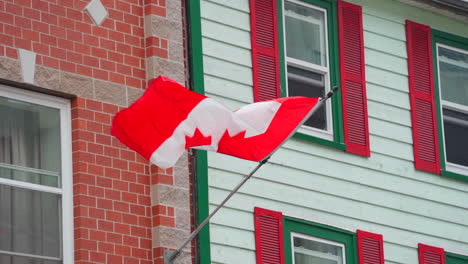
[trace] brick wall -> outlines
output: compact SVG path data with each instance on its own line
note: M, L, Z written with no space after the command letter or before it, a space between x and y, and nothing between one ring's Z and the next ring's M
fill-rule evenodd
M190 233L190 155L185 155L174 168L162 170L154 166L149 167L149 162L124 146L109 134L111 121L114 114L130 104L142 94L148 82L160 75L165 75L185 84L184 30L182 0L101 0L108 13L108 17L100 26L96 25L85 10L88 0L4 0L0 2L0 79L23 83L23 78L18 49L30 50L36 53L33 87L38 87L47 92L57 91L76 96L72 101L72 128L74 195L75 263L163 263L162 253L164 249L176 247ZM189 246L178 259L176 263L192 263Z

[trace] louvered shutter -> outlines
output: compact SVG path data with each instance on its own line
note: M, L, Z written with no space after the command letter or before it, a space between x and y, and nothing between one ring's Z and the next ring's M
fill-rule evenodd
M352 153L364 156L370 156L368 124L367 102L365 76L364 45L363 33L362 10L360 6L338 0L339 43L340 70L344 132L346 151Z
M255 207L254 212L255 231L257 264L284 264L283 241L283 236L282 213L261 208Z
M357 242L358 248L359 264L383 264L384 262L383 236L379 234L372 233L360 230L357 230Z
M254 98L255 102L263 101L278 98L280 97L280 84L279 61L278 28L277 7L276 0L250 0L251 34L251 43L253 74Z
M419 243L421 244L418 244L419 264L445 264L445 254L444 249L427 245L423 244Z
M433 68L431 33L430 27L407 20L406 25L409 85L413 136L414 157L416 170L417 169L440 174L440 163L438 137L436 119L434 87Z

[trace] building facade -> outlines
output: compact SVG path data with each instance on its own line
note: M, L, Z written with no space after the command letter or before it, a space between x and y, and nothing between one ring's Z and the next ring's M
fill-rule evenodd
M302 127L296 135L286 142L256 174L219 212L200 236L200 263L468 263L468 162L465 149L467 134L468 21L462 1L456 1L459 8L447 7L448 1L351 0L347 2L330 0L247 1L203 0L189 7L192 71L195 90L220 101L232 109L256 101L288 95L321 96L337 85L339 89L330 102ZM211 152L197 152L198 216L200 221L221 202L241 179L258 164Z
M150 166L148 161L126 147L110 134L111 121L115 113L128 106L142 94L150 81L160 75L165 75L184 84L186 79L185 58L184 1L168 0L125 0L121 1L37 0L13 1L0 1L0 264L39 263L163 263L163 249L176 247L189 233L191 225L189 179L191 167L190 157L187 153L174 168L163 170ZM178 259L179 263L191 263L191 249L187 248Z

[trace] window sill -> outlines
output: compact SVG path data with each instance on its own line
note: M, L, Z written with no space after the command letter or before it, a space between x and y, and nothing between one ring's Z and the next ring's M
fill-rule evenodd
M441 170L441 175L444 176L452 178L459 180L466 181L468 181L468 175L464 175L457 173L452 172L445 170Z
M346 145L343 143L336 142L320 138L309 135L302 133L298 132L294 134L294 137L297 138L306 140L317 143L327 146L336 148L340 150L346 150Z

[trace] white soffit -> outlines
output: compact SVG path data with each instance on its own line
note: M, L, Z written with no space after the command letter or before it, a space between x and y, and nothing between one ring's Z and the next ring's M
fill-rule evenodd
M92 0L85 8L90 16L93 20L98 27L108 16L108 13L106 9L100 0Z
M34 84L34 80L36 61L36 53L27 50L21 49L19 49L19 54L22 72L23 80L26 83Z

